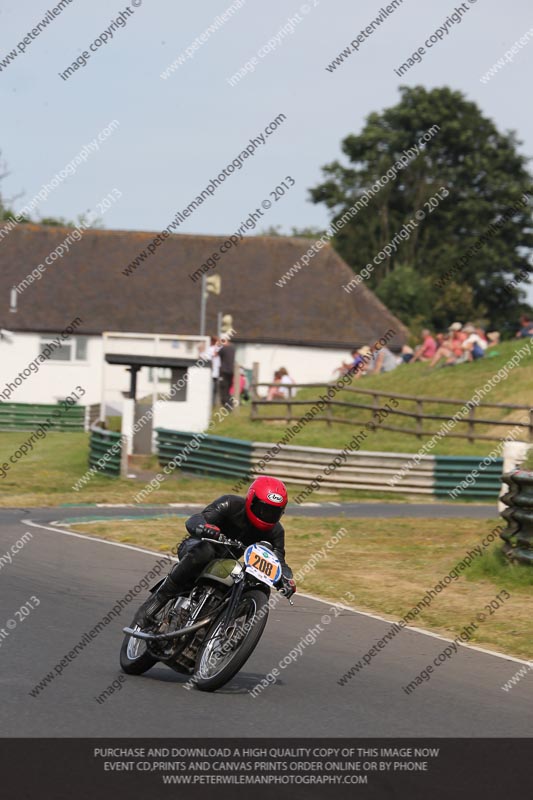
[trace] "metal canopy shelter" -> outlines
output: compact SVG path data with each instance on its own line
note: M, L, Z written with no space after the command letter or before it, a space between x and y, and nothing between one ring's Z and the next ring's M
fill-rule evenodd
M133 355L110 353L105 353L105 361L109 364L126 366L131 374L129 398L136 400L137 378L137 374L142 367L164 367L174 369L186 369L193 366L210 366L209 362L199 363L198 359L178 358L144 355Z

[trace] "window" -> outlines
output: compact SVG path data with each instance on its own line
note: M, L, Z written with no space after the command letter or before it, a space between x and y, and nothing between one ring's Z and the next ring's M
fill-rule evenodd
M172 373L170 368L161 367L155 368L149 367L148 379L150 383L155 383L155 370L157 369L157 377L158 383L170 383L171 379Z
M87 337L77 336L75 339L75 356L76 360L87 360L87 347L88 341Z
M57 341L58 337L52 336L42 336L40 340L39 353L47 355L47 360L70 361L87 361L87 346L88 338L83 336L71 337L59 343Z

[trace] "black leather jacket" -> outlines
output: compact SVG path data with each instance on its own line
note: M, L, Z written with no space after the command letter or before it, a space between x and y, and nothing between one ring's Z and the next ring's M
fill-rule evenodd
M259 541L270 542L273 550L280 560L283 566L283 574L288 577L292 577L292 572L285 562L285 556L284 527L278 522L270 532L261 531L254 527L247 517L245 509L245 499L239 496L227 494L220 497L204 508L202 512L193 515L186 522L186 528L190 535L194 536L198 525L205 522L219 527L224 535L230 538L239 540L246 546Z

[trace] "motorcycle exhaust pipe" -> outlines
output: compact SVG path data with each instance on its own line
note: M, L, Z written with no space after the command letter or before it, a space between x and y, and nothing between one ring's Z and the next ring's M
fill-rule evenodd
M165 634L151 634L128 627L123 628L123 632L135 638L153 641L173 639L179 638L190 633L195 631L204 626L212 621L215 615L219 613L224 604L223 602L208 615L199 621L187 627L171 633Z
M135 638L153 641L179 638L200 628L212 621L213 615L210 615L192 625L179 631L166 634L150 634L127 627L123 628L123 632Z

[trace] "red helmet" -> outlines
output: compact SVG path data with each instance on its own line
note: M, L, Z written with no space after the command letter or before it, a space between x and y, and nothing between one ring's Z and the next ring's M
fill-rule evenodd
M262 531L271 531L283 514L288 501L288 496L286 488L283 482L273 477L267 476L260 476L251 484L246 495L245 507L247 517L256 528Z

